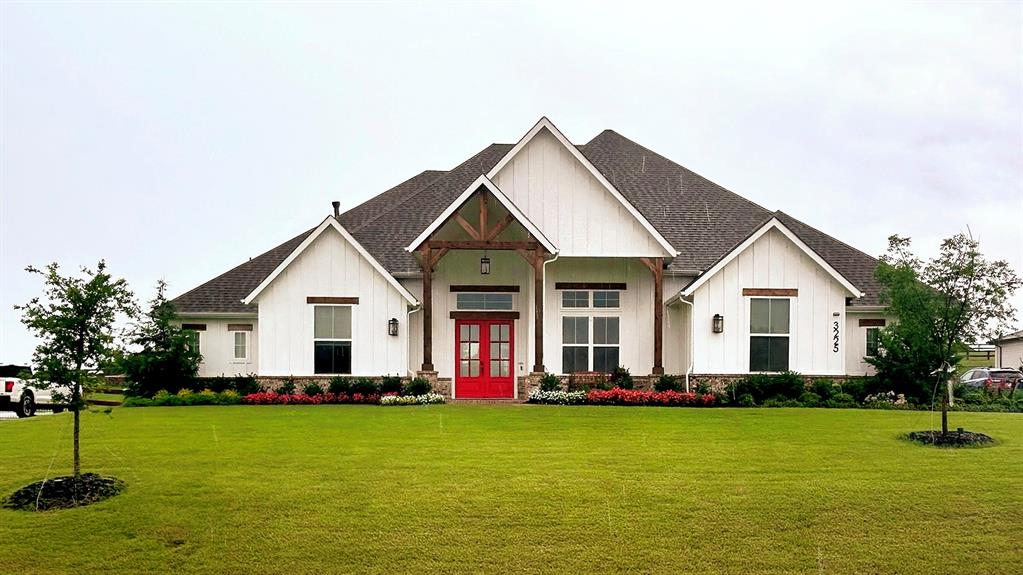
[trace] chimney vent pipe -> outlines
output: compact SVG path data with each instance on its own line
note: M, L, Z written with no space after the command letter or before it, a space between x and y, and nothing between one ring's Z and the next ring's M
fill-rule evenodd
M340 201L332 201L333 211L335 219L339 219L340 213Z

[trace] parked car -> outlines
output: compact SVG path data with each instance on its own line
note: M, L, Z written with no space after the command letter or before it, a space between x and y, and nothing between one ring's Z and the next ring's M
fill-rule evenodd
M52 407L55 414L64 410L64 406L52 403L53 398L50 390L33 386L30 382L18 377L26 372L31 373L29 366L11 365L0 366L0 411L14 411L19 418L34 416L38 406Z
M960 377L960 383L972 388L985 388L995 391L1010 390L1015 386L1019 385L1023 379L1023 375L1020 371L1009 368L989 368L972 369L966 372Z

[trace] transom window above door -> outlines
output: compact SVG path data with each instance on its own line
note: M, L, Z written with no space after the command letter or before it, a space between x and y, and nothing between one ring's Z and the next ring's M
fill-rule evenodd
M616 309L620 308L620 291L614 290L567 290L562 292L562 307L566 308L585 309L589 308L610 309Z
M513 294L509 293L458 293L456 296L456 308L460 310L513 310Z

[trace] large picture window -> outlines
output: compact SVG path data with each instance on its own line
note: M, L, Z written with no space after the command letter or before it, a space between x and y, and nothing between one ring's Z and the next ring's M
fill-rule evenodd
M562 318L563 324L563 344L562 373L573 373L591 371L591 365L593 371L609 373L619 366L620 350L620 318L600 316L593 317L585 316L566 316Z
M750 372L780 372L789 370L790 299L777 298L751 298L750 305Z
M352 374L352 306L314 306L314 374Z

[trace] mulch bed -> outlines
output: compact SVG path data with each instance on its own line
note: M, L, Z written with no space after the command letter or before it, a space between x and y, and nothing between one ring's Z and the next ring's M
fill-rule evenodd
M106 477L93 473L80 474L77 490L73 476L63 476L33 483L17 490L3 501L2 506L9 509L28 511L42 511L75 507L87 505L109 498L123 491L126 485L122 480L112 477Z
M994 443L994 439L987 435L980 433L965 431L950 431L946 434L936 430L912 432L906 435L908 440L928 445L943 447L958 447L981 446L990 445Z

